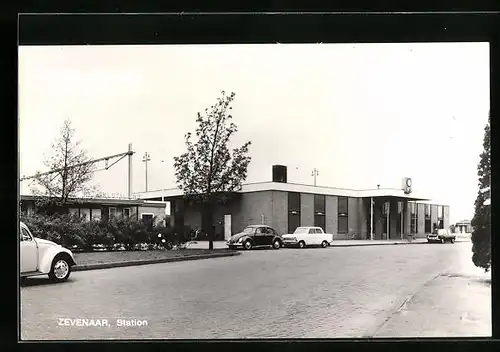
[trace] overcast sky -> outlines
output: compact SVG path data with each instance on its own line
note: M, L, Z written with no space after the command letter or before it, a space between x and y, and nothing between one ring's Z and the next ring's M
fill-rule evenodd
M51 143L57 136L64 119L70 118L76 130L76 136L92 157L97 158L127 151L128 142L133 144L133 187L135 192L145 191L145 165L141 160L146 150L152 158L148 166L148 190L175 187L173 158L184 151L183 135L194 130L196 114L215 102L221 90L236 93L233 109L234 121L240 128L233 140L234 146L251 139L251 160L247 182L270 181L272 164L288 165L288 182L313 184L312 169L319 169L317 185L361 189L381 187L400 188L402 176L412 177L414 190L429 195L437 203L450 205L451 222L472 217L477 188L477 164L489 108L489 47L487 43L407 44L212 45L19 47L19 121L20 175L30 175L44 170L43 159L51 154ZM108 171L97 172L94 180L105 193L127 193L127 162L125 158ZM28 194L27 181L21 187L21 194Z

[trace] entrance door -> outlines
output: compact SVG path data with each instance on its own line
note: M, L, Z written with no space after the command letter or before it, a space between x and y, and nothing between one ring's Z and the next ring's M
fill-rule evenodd
M38 270L38 250L37 245L35 241L27 229L21 226L20 247L20 269L21 273L32 272Z
M227 214L225 215L224 216L224 238L225 240L229 240L232 235L232 221L231 223L232 217L231 219L231 214Z

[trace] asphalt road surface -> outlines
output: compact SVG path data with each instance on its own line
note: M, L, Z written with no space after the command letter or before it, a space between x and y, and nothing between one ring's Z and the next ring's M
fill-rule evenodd
M30 278L21 286L21 339L29 340L156 339L310 338L456 336L491 335L491 291L480 270L471 264L471 243L431 244L330 248L256 250L234 257L120 268L73 273L69 281L61 284L50 284L46 278ZM106 319L108 324L102 327L72 326L78 319ZM124 319L123 324L143 322L143 326L118 326L118 319Z

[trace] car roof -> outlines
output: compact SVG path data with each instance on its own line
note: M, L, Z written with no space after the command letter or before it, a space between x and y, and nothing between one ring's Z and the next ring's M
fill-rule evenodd
M246 227L269 227L271 226L265 225L249 225Z

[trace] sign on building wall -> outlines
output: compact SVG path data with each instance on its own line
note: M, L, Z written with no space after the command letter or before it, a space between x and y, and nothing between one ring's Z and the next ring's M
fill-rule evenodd
M412 179L408 177L404 177L402 180L402 190L403 190L405 194L410 194L412 191Z

